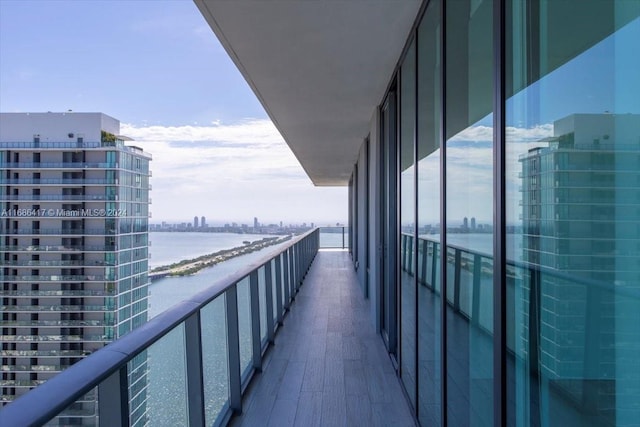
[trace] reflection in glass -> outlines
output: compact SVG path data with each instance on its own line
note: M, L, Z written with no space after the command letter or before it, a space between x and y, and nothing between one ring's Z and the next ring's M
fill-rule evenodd
M446 258L447 356L447 425L464 426L493 426L493 346L492 329L480 328L479 321L493 311L492 281L484 282L485 274L490 277L492 263L477 263L476 252L493 255L491 243L493 212L493 38L493 2L488 0L463 0L447 3L446 14L447 29L446 40L447 67L446 72L446 174L447 186L446 203L447 247L443 254ZM480 290L488 298L482 299Z
M415 58L415 40L410 46L401 68L400 88L400 163L401 169L400 180L401 190L400 205L401 227L400 250L400 298L401 308L400 312L401 336L400 344L401 376L412 403L415 408L416 380L416 287L414 274L415 268L414 244L415 236L415 187L414 146L416 109Z
M442 304L438 284L439 278L440 214L440 178L441 144L440 140L441 70L440 45L441 41L440 14L440 0L430 2L418 30L418 126L417 130L418 170L417 186L418 202L418 267L417 271L418 283L417 289L418 305L418 416L422 425L435 427L441 425L441 400L442 374L441 347L442 333L441 310Z
M510 3L513 44L508 50L507 124L507 222L512 225L508 248L509 341L513 368L508 379L516 397L509 415L512 425L579 426L636 426L640 417L640 366L637 359L640 352L640 226L640 66L640 3L632 1L569 1L560 2L542 1L525 11L518 0ZM566 13L577 10L581 13L566 21Z

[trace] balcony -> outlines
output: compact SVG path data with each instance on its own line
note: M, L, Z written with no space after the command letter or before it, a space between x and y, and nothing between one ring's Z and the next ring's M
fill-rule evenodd
M99 275L25 275L4 275L0 274L0 281L9 282L85 282L108 281L116 280L115 274L107 276Z
M26 228L24 229L15 229L6 231L2 230L2 234L23 235L112 235L116 234L116 229L90 228L81 228L77 229L65 228L50 229L34 228Z
M1 169L37 169L35 170L44 169L116 169L119 167L117 163L111 163L99 162L95 163L85 162L6 162L8 163L3 163Z
M148 355L148 410L151 424L164 422L173 425L299 425L415 425L397 377L381 338L371 324L368 302L362 297L348 253L343 251L318 251L320 233L316 230L294 240L279 253L215 284L207 290L176 305L127 335L91 355L4 408L0 413L0 425L39 425L60 414L72 414L65 409L89 392L98 389L100 425L128 425L130 421L129 381L134 357ZM172 379L161 387L155 387L153 381L162 377Z
M75 195L49 195L45 194L41 195L26 195L11 195L3 196L0 200L4 202L9 201L9 202L18 201L40 201L45 202L68 201L83 201L87 202L96 201L118 201L118 195L91 194Z

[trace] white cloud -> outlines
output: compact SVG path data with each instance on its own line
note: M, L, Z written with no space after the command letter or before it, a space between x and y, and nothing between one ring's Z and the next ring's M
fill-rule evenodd
M251 119L231 124L216 122L209 126L136 126L128 124L121 124L121 133L134 139L133 143L153 155L152 168L152 208L154 221L187 219L197 215L204 215L213 220L248 220L255 216L274 221L280 220L305 222L342 221L346 220L346 188L321 189L314 187L273 124L268 120Z

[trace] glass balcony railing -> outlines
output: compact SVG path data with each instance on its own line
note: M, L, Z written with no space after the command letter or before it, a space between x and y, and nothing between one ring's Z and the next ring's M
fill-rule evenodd
M3 320L0 324L3 327L11 328L12 327L31 327L44 328L53 327L58 328L65 327L63 328L80 327L98 327L113 326L116 322L113 320L63 320L65 321L57 320L34 320L12 321Z
M108 169L115 169L119 167L117 163L113 162L68 162L8 162L0 164L0 169Z
M112 305L53 305L4 305L0 307L0 311L11 313L45 312L72 312L76 313L89 312L109 312L115 310L116 307Z
M89 275L91 274L83 275L4 275L0 274L0 281L19 282L46 282L50 281L59 282L67 282L104 281L110 281L115 280L115 274L107 276L99 275Z
M45 202L50 201L88 201L86 202L95 201L117 201L118 197L115 195L100 195L96 194L76 195L30 195L6 195L1 197L0 201L41 201Z
M5 372L58 372L63 370L67 368L67 366L57 365L14 365L12 366L4 365L0 367L0 371Z
M42 246L36 245L11 245L7 246L0 246L0 251L15 252L20 252L24 251L31 252L67 252L71 251L84 252L108 252L117 250L116 246L103 246L81 245L46 245Z
M81 229L66 229L62 228L52 229L45 229L39 228L35 229L31 228L32 229L15 229L6 231L4 230L0 231L1 234L24 235L112 235L116 234L116 229L102 229L98 228L94 229L89 228Z
M234 412L242 411L242 395L254 373L262 367L263 356L274 337L319 248L319 230L316 229L296 238L262 260L214 284L209 288L161 313L142 326L90 355L4 407L0 412L0 425L39 425L75 409L86 393L97 389L100 425L120 425L123 420L138 419L142 407L138 398L144 394L153 395L155 404L148 402L146 409L151 425L217 425L226 423ZM40 351L2 350L1 357L43 357ZM60 308L82 309L90 306L20 307L5 306L0 309L53 310ZM145 367L145 376L137 375L141 365ZM50 356L62 356L59 351ZM154 381L164 378L163 382Z
M0 357L27 357L31 358L35 357L40 358L52 357L57 358L74 358L86 356L91 353L89 350L0 350Z
M320 237L320 248L338 248L343 249L348 248L349 240L349 227L345 226L334 226L330 227L319 227Z
M44 342L101 342L110 341L114 338L106 335L8 335L0 335L0 342Z
M111 266L115 266L115 261L93 260L55 260L51 261L39 260L26 260L22 261L0 261L0 266L15 266L32 267L36 266L43 267L56 267L56 268L64 266L90 267Z
M22 179L8 179L4 181L7 185L32 185L36 186L45 185L112 185L118 185L118 181L114 179L106 180L108 179L88 178L81 178L77 179L67 178L24 178Z

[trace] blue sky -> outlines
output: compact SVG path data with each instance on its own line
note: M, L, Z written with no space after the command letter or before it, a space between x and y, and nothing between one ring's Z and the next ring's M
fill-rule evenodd
M195 215L205 215L212 221L251 221L255 215L262 221L333 223L346 220L347 188L318 188L313 186L191 0L160 0L114 1L0 0L0 112L78 111L103 112L121 120L123 133L136 138L136 143L154 155L152 203L153 220L188 220Z

